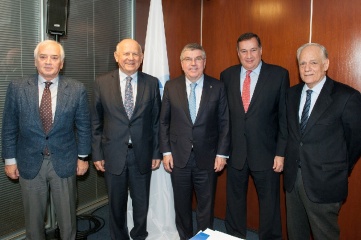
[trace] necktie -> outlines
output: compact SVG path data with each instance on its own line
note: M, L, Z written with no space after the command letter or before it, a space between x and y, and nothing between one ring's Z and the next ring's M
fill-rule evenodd
M52 110L51 97L51 93L49 88L52 83L53 82L45 82L45 89L44 89L41 101L40 108L40 115L43 127L46 134L48 133L52 125Z
M251 70L247 70L246 75L246 77L243 84L242 92L241 97L242 95L242 100L245 112L247 112L250 104L250 81L251 83L250 73L252 72Z
M134 103L133 94L133 90L131 82L132 78L129 76L127 76L126 79L125 96L125 100L124 105L128 118L130 119L133 113Z
M197 85L197 83L191 83L190 85L191 89L189 97L189 109L191 118L193 123L195 122L196 114L196 98L195 89Z
M304 106L301 117L300 126L301 133L303 134L308 121L309 113L311 102L311 98L312 90L308 90L306 91L307 93L306 100Z

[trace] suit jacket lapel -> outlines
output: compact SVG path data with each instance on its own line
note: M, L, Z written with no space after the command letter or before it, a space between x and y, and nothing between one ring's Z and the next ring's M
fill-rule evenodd
M112 78L109 84L110 92L111 93L109 97L115 102L113 103L117 103L114 108L116 111L120 111L124 116L124 117L128 118L124 107L124 104L121 93L120 81L119 74L119 69L115 69L112 74Z
M178 88L177 94L178 92L178 98L181 105L182 106L185 113L188 118L190 123L192 124L192 121L190 115L188 104L188 100L185 79L185 77L184 74L182 78L179 78L179 80L177 84L178 85L177 90Z
M304 135L308 132L317 121L324 112L332 102L331 94L333 86L333 82L327 78L325 83L320 93L309 117L305 130Z
M195 122L196 122L199 117L202 113L206 107L210 96L211 94L212 86L209 82L208 77L207 75L204 75L204 80L203 84L202 95L198 111L197 116Z
M138 109L139 109L140 104L142 101L144 94L145 87L146 83L144 77L144 75L140 72L138 72L137 77L137 94L134 109L132 117L136 114ZM124 111L125 113L125 109L124 107Z
M27 101L29 105L29 109L30 109L33 111L34 121L36 121L40 129L43 129L42 123L40 118L39 103L39 94L38 79L38 75L34 75L34 76L29 78L28 81L29 87L24 90Z
M260 70L260 74L252 97L251 100L249 107L248 112L251 112L253 107L252 107L260 96L263 91L263 87L264 87L268 77L268 66L266 63L262 62L262 65Z
M242 100L240 88L240 82L241 65L239 65L239 68L235 71L232 73L230 81L230 87L229 85L230 90L234 93L233 96L233 101L234 103L238 103L240 110L241 111L238 111L244 115L245 113Z
M54 121L52 127L49 132L53 129L58 122L60 122L59 120L63 114L64 110L65 109L69 99L71 98L68 88L68 83L66 78L62 76L59 76L58 86L57 93L56 108L55 112Z

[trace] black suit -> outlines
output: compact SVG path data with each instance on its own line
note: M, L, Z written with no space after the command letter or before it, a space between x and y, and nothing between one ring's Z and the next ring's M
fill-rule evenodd
M114 224L119 226L111 226L111 229L118 229L114 237L124 239L128 237L126 226L127 196L129 186L133 202L134 229L130 232L132 237L142 235L146 235L146 225L149 197L149 193L152 159L161 159L158 141L159 128L160 98L158 80L150 75L140 72L137 73L137 92L133 114L130 120L129 120L124 107L120 87L119 70L115 70L97 78L95 82L94 89L92 116L92 156L94 161L105 160L105 172L111 209L110 216ZM132 140L132 149L128 148L129 138ZM116 180L117 176L123 176L124 174L125 178L120 180ZM143 182L139 179L146 176ZM120 216L115 216L117 211Z
M223 71L220 78L225 84L227 94L230 113L231 141L231 151L227 171L227 203L226 224L227 230L231 235L246 238L246 198L249 174L253 176L258 194L260 205L260 239L281 239L281 232L279 194L279 174L274 172L272 168L274 163L275 156L284 156L287 132L286 119L285 94L286 90L289 86L289 75L287 70L281 67L262 62L260 73L247 113L245 113L242 101L240 87L240 82L241 65L235 65Z
M342 202L346 199L348 190L348 175L361 154L361 96L359 92L348 86L326 77L326 81L311 112L303 135L301 134L299 124L299 112L301 92L304 86L304 82L289 89L287 97L287 113L289 133L286 154L284 173L284 184L287 191L287 195L294 190L297 175L299 171L302 176L301 178L307 198L314 203L326 204ZM288 213L288 219L298 217ZM287 206L289 209L289 203L287 200Z
M166 83L163 96L162 107L160 118L160 151L164 153L171 151L174 163L174 168L171 174L175 202L176 216L176 224L181 239L187 239L193 236L192 227L192 219L191 210L192 192L191 187L180 186L180 178L187 178L191 185L194 184L198 202L197 213L197 218L198 230L203 230L208 227L212 229L213 223L213 218L214 196L217 175L214 171L214 167L216 155L223 155L228 156L229 152L229 128L227 100L223 83L211 77L204 75L204 80L201 99L199 109L194 124L192 122L189 111L188 105L185 76L181 76ZM188 169L198 169L192 173L192 177L188 177L186 173Z

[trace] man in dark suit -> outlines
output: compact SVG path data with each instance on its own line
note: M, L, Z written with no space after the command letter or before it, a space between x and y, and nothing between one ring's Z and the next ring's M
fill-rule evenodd
M346 199L348 190L348 177L354 165L361 155L361 96L360 92L348 86L333 80L326 75L329 65L328 53L324 46L314 43L308 43L298 48L297 55L300 75L303 82L289 89L287 96L287 114L289 134L288 139L284 172L284 181L286 192L288 238L292 240L310 239L311 231L314 239L339 239L338 215L343 201Z
M112 239L129 239L126 217L127 211L128 188L132 199L134 227L130 232L131 239L146 239L148 233L146 228L150 186L151 170L159 168L161 156L158 141L159 128L160 98L158 79L138 70L143 58L141 46L135 41L131 39L126 39L118 43L114 56L120 68L97 78L95 82L92 111L92 157L97 170L104 172L108 191L110 211L110 229Z
M227 101L223 83L203 73L206 63L206 55L203 47L198 44L194 43L184 46L180 57L182 68L185 74L173 80L167 82L165 86L160 117L160 150L163 154L163 162L165 170L170 172L173 189L176 217L176 226L181 240L189 239L193 236L192 217L192 195L194 187L198 203L196 212L197 216L197 231L213 227L213 218L214 200L217 177L217 173L223 169L229 153L229 126Z
M81 83L59 75L59 71L62 69L64 60L64 50L60 44L51 40L46 40L38 44L34 52L35 64L39 74L10 82L7 93L3 117L2 136L2 156L5 160L5 173L12 179L20 179L25 215L26 239L31 240L45 239L44 222L48 199L48 191L49 185L53 201L62 239L75 239L76 233L76 175L82 175L88 170L88 162L84 161L86 156L90 153L90 118L85 87Z
M247 194L249 174L253 177L258 195L260 212L260 220L259 235L260 239L281 239L280 194L280 178L279 174L283 168L287 133L286 118L285 95L286 90L289 86L289 75L287 70L279 66L267 64L261 60L262 54L262 47L259 37L253 33L244 33L237 39L237 50L241 64L229 67L221 73L221 81L225 82L230 113L231 139L231 152L227 170L227 194L226 227L229 234L237 237L246 238L247 216Z

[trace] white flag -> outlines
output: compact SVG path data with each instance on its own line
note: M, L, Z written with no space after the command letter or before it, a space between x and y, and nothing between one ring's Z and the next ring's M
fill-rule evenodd
M160 168L152 172L150 190L149 208L147 222L147 230L149 234L146 240L178 240L179 236L175 224L175 216L173 190L169 173L166 172L161 164ZM159 84L161 95L162 97L165 82L169 80L169 70L163 17L162 4L161 0L151 0L146 37L144 57L142 71L159 79ZM132 210L132 205L130 197L128 199L128 225L129 231L133 227Z
M146 36L144 57L142 71L151 75L158 78L159 80L161 95L162 95L165 82L169 80L169 70L167 53L166 44L164 24L162 6L161 0L151 0L150 4L150 8Z

